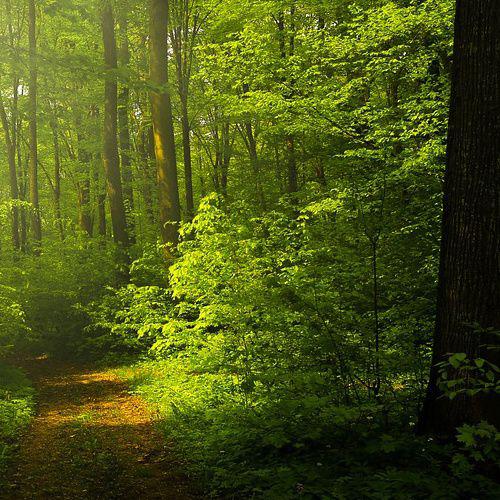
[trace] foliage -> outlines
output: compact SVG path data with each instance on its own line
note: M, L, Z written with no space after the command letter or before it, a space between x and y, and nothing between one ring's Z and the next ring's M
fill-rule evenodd
M490 478L498 453L498 431L486 422L458 429L457 443L445 445L412 435L428 382L435 312L442 192L452 57L453 0L171 0L168 42L167 85L151 84L147 3L136 0L111 1L119 66L105 71L100 31L101 0L51 0L36 2L37 56L29 48L26 1L10 0L0 4L0 103L4 109L0 158L0 304L0 352L33 350L64 358L130 362L130 357L144 361L121 372L158 410L164 434L214 496L285 498L494 498L498 492ZM164 213L173 207L160 200L156 168L160 133L152 127L150 91L171 98L175 142L166 148L177 157L179 183L169 181L171 199L183 200L180 243L167 263L159 240ZM452 353L441 367L441 389L451 397L498 392L498 367L480 357L471 360L463 353ZM9 441L29 416L31 399L0 397L0 429ZM119 128L109 141L122 166L113 184L102 164L103 140L104 116ZM32 78L38 73L37 178L29 168L33 153ZM111 242L118 231L111 212L123 194L123 233L130 233L132 244L126 248ZM43 231L41 246L33 239L31 217L41 215ZM113 83L118 89L117 117L109 116ZM39 209L30 201L35 180L39 190ZM194 214L188 206L190 180L193 185Z
M16 439L20 430L28 424L33 414L34 406L34 392L28 380L22 372L0 362L0 485L1 487L5 471L15 445Z
M462 498L466 496L494 499L500 490L496 485L469 466L466 473L458 458L463 453L422 438L418 439L394 421L388 429L382 422L380 409L374 404L366 404L356 407L340 406L328 396L322 397L291 391L279 401L270 400L266 391L254 391L250 398L239 389L236 376L201 370L199 362L190 359L145 363L120 370L119 374L130 382L137 393L152 403L161 417L160 425L168 440L174 443L180 458L189 457L191 469L211 490L215 498L236 492L241 497L276 498ZM478 431L477 436L485 435L484 431Z
M12 266L1 269L0 296L5 298L0 305L0 345L14 345L20 350L36 352L43 350L62 357L84 355L89 355L92 351L82 335L82 330L88 323L87 315L80 306L97 297L106 283L113 283L115 272L112 249L105 251L99 250L100 257L96 256L97 243L86 241L77 236L67 237L63 246L58 242L47 244L41 256L21 256Z
M284 206L266 216L256 217L242 204L227 210L214 195L204 200L193 223L183 229L190 236L180 247L181 256L171 270L172 299L165 288L163 300L157 303L158 287L128 288L114 293L119 300L125 296L109 326L126 334L155 339L149 345L152 356L169 359L140 365L119 372L148 400L158 408L162 428L182 457L188 457L195 473L206 481L215 496L232 492L269 498L362 498L460 498L462 494L480 492L493 499L496 486L470 466L466 475L463 462L483 451L492 457L492 444L480 448L480 442L489 440L485 429L471 430L470 451L448 448L415 438L411 433L425 385L428 355L421 329L430 331L432 317L410 321L389 307L381 307L380 391L375 395L373 325L369 251L365 254L348 251L358 220L355 202L344 192L318 202L313 192L298 217ZM427 275L417 296L422 297L433 276ZM379 268L382 276L392 263L382 257ZM467 429L461 429L458 439L464 443Z

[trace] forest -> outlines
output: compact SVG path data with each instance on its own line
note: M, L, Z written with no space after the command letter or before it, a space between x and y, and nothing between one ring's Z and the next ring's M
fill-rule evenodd
M500 8L499 0L1 0L0 7L0 499L353 499L499 499L500 493Z

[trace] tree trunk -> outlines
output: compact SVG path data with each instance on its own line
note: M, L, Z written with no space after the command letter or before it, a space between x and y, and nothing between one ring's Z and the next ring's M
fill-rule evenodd
M91 210L90 176L91 155L85 148L81 130L81 121L78 117L76 123L77 131L78 153L78 177L77 181L78 199L78 224L81 230L91 237L93 233L93 226Z
M152 149L152 153L151 155L149 142L155 141L154 139L149 137L150 133L150 127L148 127L142 131L140 135L138 147L141 159L141 167L142 181L141 185L142 189L142 195L144 203L146 219L148 223L152 225L154 223L153 202L151 180L151 160L154 160L154 146Z
M51 121L51 125L53 137L54 161L54 209L57 226L61 240L64 240L64 231L61 213L61 163L60 156L59 135L56 111L54 109L54 115Z
M151 91L151 99L152 117L159 192L159 209L162 240L166 247L166 258L172 258L172 252L178 244L178 227L180 220L180 208L173 122L171 98L167 88L168 80L168 52L167 41L168 19L168 2L164 0L150 0L150 77L155 89Z
M21 144L22 142L23 124L22 119L20 116L17 126L16 152L17 160L17 165L19 193L19 199L22 201L26 201L27 197L27 166L23 160ZM28 234L26 210L23 206L20 210L20 244L22 253L27 251L27 232Z
M12 240L14 248L16 251L20 249L21 245L19 231L19 208L16 204L19 199L19 195L16 166L16 156L15 145L12 140L9 124L2 97L0 95L0 116L3 127L7 152L9 169L10 191L11 199L14 204L12 208Z
M38 176L38 157L37 134L37 81L38 77L37 70L36 18L36 13L35 0L29 0L29 7L28 20L29 28L28 32L29 38L29 135L29 146L30 154L28 175L29 181L29 196L32 207L32 216L31 221L36 250L38 251L41 244L42 235L39 205Z
M500 331L500 272L499 268L500 230L500 4L497 0L458 0L455 27L454 67L452 78L452 92L448 140L447 164L444 188L444 207L436 325L430 383L419 425L421 431L449 437L454 434L456 427L464 423L486 420L500 428L500 399L498 394L460 395L452 399L443 396L438 386L438 369L435 364L447 359L447 353L466 353L470 360L479 357L499 365L499 337L484 332L485 328ZM497 349L488 349L486 345L495 345ZM472 325L477 325L483 332L479 332Z
M129 243L120 171L117 135L117 84L115 75L108 73L105 80L105 103L103 160L107 183L107 190L110 206L111 219L113 230L113 237L115 242L127 247ZM102 24L104 48L105 66L107 71L117 71L117 55L113 13L110 0L104 0L102 15Z
M295 25L294 21L295 11L295 2L293 2L290 12L290 36L288 41L289 53L287 55L286 42L286 38L285 17L284 12L280 12L276 22L278 30L278 35L280 55L281 59L286 63L289 56L293 56L295 51ZM287 193L292 194L298 191L298 177L294 135L288 132L285 137L287 168ZM295 82L289 82L291 89L284 98L292 101L294 94L293 86Z
M100 169L96 168L94 171L94 177L93 175L95 197L94 201L96 206L97 218L97 225L98 235L104 239L106 238L107 234L106 211L106 181L100 177L102 177Z
M121 87L119 95L118 117L119 131L119 139L121 158L121 164L123 187L123 192L126 211L128 215L128 225L133 235L134 229L134 207L133 184L133 175L131 157L131 147L129 117L129 109L130 91L128 83L124 82ZM120 35L121 41L119 55L120 67L127 71L130 61L130 55L128 37L128 26L126 14L122 14L120 21Z
M191 141L191 131L189 122L188 107L188 89L182 89L180 91L181 113L182 132L183 142L184 176L185 176L185 188L186 210L188 219L191 220L194 215L194 198L193 191L192 168ZM187 82L185 84L187 88Z
M228 192L228 180L229 168L231 160L231 145L230 130L230 126L228 122L227 122L222 125L222 143L223 153L221 175L221 190L223 195L227 200Z
M287 163L288 167L287 172L287 192L290 194L297 192L298 188L298 177L296 157L295 148L295 140L293 135L289 134L286 137L287 159Z

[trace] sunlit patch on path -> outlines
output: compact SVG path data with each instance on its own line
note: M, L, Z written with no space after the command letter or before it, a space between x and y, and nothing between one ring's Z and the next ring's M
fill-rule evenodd
M8 490L0 493L0 498L16 500L27 499L151 499L189 499L194 497L188 491L186 480L180 472L180 465L172 461L160 435L155 431L153 419L143 401L129 394L126 386L111 372L87 370L81 367L39 358L25 363L24 367L32 378L38 392L38 415L22 441L16 463L11 472Z

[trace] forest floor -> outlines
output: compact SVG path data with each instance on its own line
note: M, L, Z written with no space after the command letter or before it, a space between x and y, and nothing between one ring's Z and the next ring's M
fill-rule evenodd
M38 413L23 438L9 477L7 490L0 493L0 498L12 500L31 499L161 499L181 500L194 498L180 464L175 461L154 425L154 419L143 400L130 394L127 387L112 371L91 369L39 357L20 364L31 378L37 391Z

